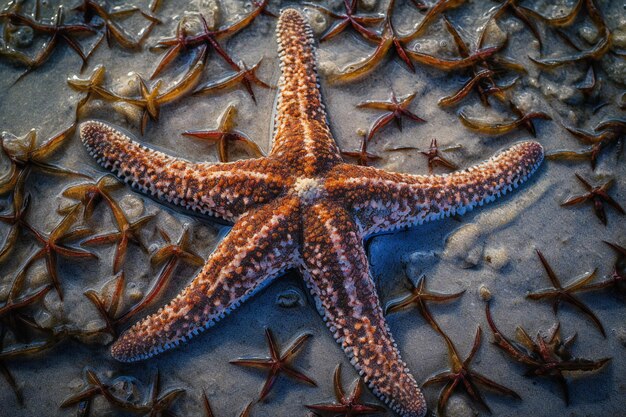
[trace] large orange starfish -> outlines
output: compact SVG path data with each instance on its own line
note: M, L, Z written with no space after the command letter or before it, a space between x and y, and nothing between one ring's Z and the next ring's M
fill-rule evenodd
M328 126L318 84L312 33L308 24L297 10L287 9L281 13L277 30L282 74L276 115L273 147L268 157L227 163L194 163L146 148L110 126L99 121L87 121L80 126L81 138L88 150L99 162L142 191L187 208L234 222L234 226L207 261L203 269L185 289L166 306L132 326L112 345L113 358L129 362L147 358L176 346L209 327L289 268L299 268L329 329L373 392L402 416L422 416L427 412L424 397L401 357L385 320L370 272L363 242L369 236L461 213L494 200L528 178L543 161L543 149L537 142L523 142L479 165L453 174L424 176L393 173L370 167L360 167L344 163Z

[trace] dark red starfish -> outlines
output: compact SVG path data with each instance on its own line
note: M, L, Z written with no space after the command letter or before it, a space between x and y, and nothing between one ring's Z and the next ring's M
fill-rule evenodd
M150 77L153 79L166 67L184 50L191 48L211 48L216 52L235 70L240 70L240 68L218 42L218 40L227 36L231 36L240 31L252 23L256 17L264 11L268 4L269 0L264 0L260 3L255 3L255 7L252 12L240 20L230 25L221 27L215 30L211 30L204 16L200 15L202 29L199 33L193 34L188 34L185 29L184 23L184 17L180 20L174 37L163 39L157 42L156 48L168 48ZM203 57L206 58L206 53L203 53Z
M37 230L29 224L24 221L24 227L30 231L36 239L42 246L38 251L31 255L19 272L20 275L25 274L29 267L36 261L40 259L45 259L46 269L58 294L62 302L63 294L57 271L57 257L60 256L68 258L87 259L93 259L98 257L92 253L79 249L67 247L64 243L66 241L79 238L84 236L91 231L84 228L77 228L72 231L69 231L76 222L80 212L80 207L76 205L69 212L46 237L43 233Z
M196 89L193 94L208 94L213 92L230 88L238 84L242 84L256 105L257 102L252 85L256 85L265 88L272 88L272 86L259 79L256 72L262 62L260 61L249 69L243 61L233 67L235 73L217 81L212 81Z
M220 162L230 162L229 155L229 144L233 142L238 142L244 144L252 153L254 157L260 157L264 155L262 151L258 145L241 132L235 130L236 123L234 119L237 113L236 107L230 104L223 114L220 119L218 128L215 130L195 130L185 131L183 135L202 139L212 141L216 143Z
M304 343L312 334L306 333L300 336L281 354L269 328L265 328L265 333L270 353L270 358L244 358L231 360L230 363L237 365L259 368L268 370L268 376L259 396L259 401L262 401L268 394L281 372L297 380L313 386L318 386L313 380L294 368L291 364L292 359L302 347Z
M421 276L415 285L411 282L412 288L409 294L399 299L389 302L385 307L385 314L392 313L410 306L415 305L422 316L426 320L435 326L432 327L439 328L435 322L431 323L432 317L427 306L427 302L445 302L457 299L465 293L465 290L451 294L444 294L436 292L430 292L426 290L426 276Z
M371 32L365 26L375 25L383 21L386 17L379 15L358 15L358 0L344 0L345 14L340 14L336 13L324 7L314 4L306 4L311 7L336 20L336 22L320 37L320 43L332 38L343 32L346 28L351 27L363 36L367 38L371 36Z
M590 308L585 305L585 304L573 295L577 292L584 291L584 287L596 277L597 270L576 280L567 286L563 287L559 279L541 252L536 250L540 260L554 288L545 289L535 293L528 294L527 298L534 300L541 300L548 299L552 300L552 305L555 316L557 314L559 305L563 302L570 304L577 308L591 319L604 337L606 338L606 334L603 326L600 321Z
M140 238L140 231L147 223L156 216L153 214L147 215L131 223L118 205L111 206L116 222L117 232L108 233L101 235L92 237L82 242L82 245L93 245L117 243L113 266L113 273L116 274L119 272L126 257L127 248L130 241L137 243L145 251L146 249Z
M357 108L366 108L386 111L387 113L376 120L370 129L365 140L369 142L376 133L392 121L395 121L396 125L401 132L402 130L402 117L406 117L409 119L419 123L424 123L425 121L407 109L410 105L416 96L416 92L398 100L395 95L395 92L392 91L390 95L390 100L386 101L369 100L358 104Z
M605 226L607 225L607 220L604 203L607 203L620 213L620 214L625 215L626 213L622 207L608 194L608 190L614 185L614 180L612 179L600 186L592 186L590 183L577 173L574 174L583 185L587 191L586 193L581 195L572 197L561 204L561 206L570 206L589 201L593 202L595 215L600 219Z
M381 158L380 156L367 152L367 147L368 143L364 134L361 139L361 145L359 151L342 151L341 154L345 157L352 158L356 159L357 164L361 166L368 166L370 162L380 160Z
M316 412L328 413L334 416L350 417L367 414L376 414L384 412L384 408L376 404L360 403L360 398L362 394L362 381L360 378L355 381L350 395L346 395L341 382L341 365L339 364L335 369L333 383L337 403L325 404L306 405L307 408Z
M560 324L556 324L547 340L538 333L535 343L522 327L517 327L516 334L522 346L509 340L497 329L491 315L489 302L486 307L487 320L494 336L494 344L517 362L521 363L528 368L525 376L545 376L555 378L561 387L566 405L569 405L569 394L564 372L587 372L597 370L603 367L611 358L606 358L593 361L586 359L572 357L570 347L574 342L576 334L562 342L560 331Z
M439 165L449 169L454 170L458 169L458 166L442 156L437 143L437 139L432 139L430 147L428 151L420 151L420 153L428 158L429 174L432 174L434 167Z
M454 345L451 340L437 325L435 329L444 338L452 364L451 369L438 374L430 378L423 383L423 386L438 383L445 383L444 387L440 393L437 408L438 416L445 416L445 407L450 397L457 387L462 386L470 397L491 414L491 411L478 389L477 385L481 385L495 392L512 397L516 399L522 398L514 391L493 381L478 373L470 369L470 364L478 350L481 343L481 330L480 325L477 329L476 334L472 348L467 358L462 361Z

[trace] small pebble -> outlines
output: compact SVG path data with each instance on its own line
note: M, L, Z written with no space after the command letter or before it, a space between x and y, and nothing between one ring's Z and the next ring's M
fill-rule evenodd
M479 287L479 294L481 299L485 301L487 301L491 300L492 296L492 294L488 287L487 288L484 284Z
M509 254L506 248L501 247L499 248L485 248L484 258L487 264L492 268L497 271L501 271L509 265L510 259Z
M120 207L126 215L128 219L134 219L140 217L144 210L144 203L142 199L134 195L128 194L118 202Z
M377 6L378 0L360 0L359 4L361 9L365 11L371 11L375 10Z
M292 308L306 305L305 304L303 294L298 290L294 288L289 288L282 292L277 295L275 301L278 306L285 308Z
M308 8L304 11L307 17L313 31L316 35L320 35L325 31L328 26L328 22L325 16L319 11L312 8Z

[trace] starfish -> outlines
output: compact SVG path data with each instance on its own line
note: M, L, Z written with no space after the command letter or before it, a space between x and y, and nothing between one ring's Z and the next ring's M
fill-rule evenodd
M313 380L299 371L291 365L291 360L298 352L311 334L306 333L297 338L282 354L279 352L278 347L269 328L265 328L265 334L270 353L270 358L243 358L232 360L229 362L236 365L252 367L268 370L268 375L265 383L259 396L259 402L266 398L281 372L295 379L313 386L318 386Z
M396 173L344 163L329 128L318 84L312 30L302 15L296 9L285 9L279 18L277 32L282 75L280 80L272 148L268 156L229 163L195 163L147 148L108 124L98 121L85 121L80 126L80 136L89 153L104 167L109 169L141 191L185 208L233 222L233 227L189 285L166 306L127 329L111 347L112 356L120 361L129 362L145 359L177 346L210 327L289 269L299 268L328 328L372 391L397 413L405 417L424 416L427 410L423 395L401 356L386 322L370 271L363 242L369 236L463 213L511 191L535 172L543 160L543 148L536 142L522 142L477 166L444 176L424 176Z
M605 203L611 206L622 215L626 215L626 211L608 194L608 190L613 186L614 180L612 179L600 186L592 186L590 183L577 173L574 174L583 185L586 188L587 192L581 195L575 196L570 198L561 204L561 206L573 206L590 200L594 206L594 211L597 216L606 227L607 224L607 219L604 204Z
M390 95L390 101L380 101L370 100L362 102L357 105L358 108L366 108L386 111L387 113L376 120L367 135L366 139L368 142L372 139L373 135L392 121L395 121L397 128L402 132L402 116L419 123L423 123L426 121L407 109L416 96L416 93L411 94L403 98L399 102L393 90Z
M308 409L318 412L333 413L334 416L351 417L366 414L368 415L381 413L385 410L376 404L360 403L360 399L362 392L362 381L359 377L353 384L351 393L346 395L341 382L341 365L339 364L335 369L333 381L335 394L337 403L325 404L305 405Z
M572 283L563 287L558 277L541 252L542 251L536 250L538 256L554 288L545 289L538 292L528 294L527 298L535 300L551 299L554 314L556 315L561 302L570 304L578 309L591 319L604 337L606 338L606 333L602 324L593 311L588 307L584 303L574 296L574 293L586 290L586 286L595 279L597 270L578 279Z

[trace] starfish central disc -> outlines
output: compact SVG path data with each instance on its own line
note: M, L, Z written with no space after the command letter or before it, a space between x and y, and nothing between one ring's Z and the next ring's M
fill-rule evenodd
M305 203L310 203L325 197L327 193L325 188L323 179L315 178L299 178L294 185L294 190L297 196Z

